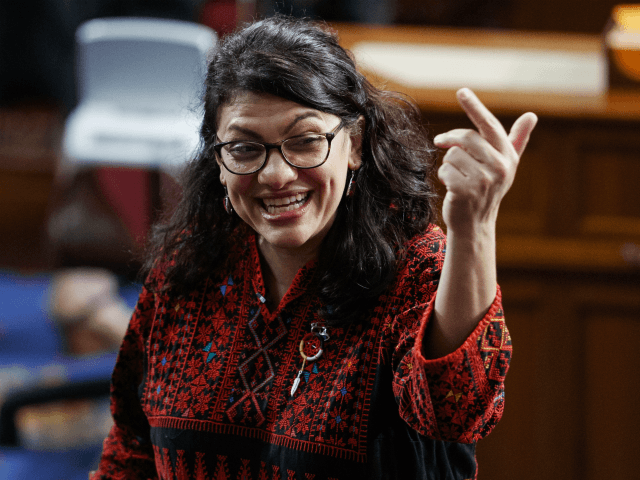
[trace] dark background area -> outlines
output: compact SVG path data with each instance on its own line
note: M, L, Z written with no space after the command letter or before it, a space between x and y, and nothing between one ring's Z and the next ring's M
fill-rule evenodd
M26 0L18 2L3 0L0 4L0 106L12 106L28 103L50 103L66 114L75 104L73 57L75 31L81 23L93 18L111 16L151 16L196 21L204 21L203 12L207 7L220 10L235 2L227 0L76 0ZM257 15L268 15L276 11L332 21L349 21L406 25L421 25L597 33L602 31L611 10L616 3L612 0L539 0L535 2L520 0L451 0L446 2L409 0L259 0L256 7Z

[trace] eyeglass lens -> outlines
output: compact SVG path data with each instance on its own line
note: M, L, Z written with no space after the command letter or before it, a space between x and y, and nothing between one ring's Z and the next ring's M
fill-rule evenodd
M281 145L280 149L287 161L296 167L310 168L320 165L326 160L329 150L329 142L325 135L308 134L287 139ZM267 148L259 143L238 141L222 146L220 151L223 162L228 169L236 173L244 173L256 171L262 166L267 156Z

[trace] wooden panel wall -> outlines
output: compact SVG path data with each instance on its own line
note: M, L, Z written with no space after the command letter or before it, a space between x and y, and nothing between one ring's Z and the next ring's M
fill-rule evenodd
M502 270L500 274L509 326L514 342L514 359L506 383L506 408L503 420L492 434L478 444L480 478L532 480L541 478L568 479L635 478L639 464L636 453L640 444L636 434L640 419L637 407L640 395L636 379L639 360L636 347L640 334L640 292L634 279L613 276L571 275L554 272L528 273Z

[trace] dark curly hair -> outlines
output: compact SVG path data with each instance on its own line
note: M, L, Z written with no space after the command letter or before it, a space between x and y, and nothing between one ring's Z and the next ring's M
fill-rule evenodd
M183 196L171 218L154 229L145 270L147 274L162 255L169 255L173 261L167 262L163 288L185 295L224 263L230 240L244 224L236 214L228 215L223 208L224 189L219 180L220 169L212 147L216 142L218 112L220 108L233 102L236 95L243 92L267 93L339 117L348 125L354 126L360 117L364 117L362 136L362 165L358 172L356 194L351 197L343 197L334 223L321 245L316 273L316 293L327 306L323 314L330 324L356 320L395 277L402 254L402 247L410 238L424 231L434 219L435 191L431 182L435 159L434 150L421 124L420 112L414 103L400 94L376 89L357 69L351 54L340 46L335 35L322 25L290 17L276 16L253 23L224 38L210 61L207 75L200 149L198 156L187 165L183 180Z

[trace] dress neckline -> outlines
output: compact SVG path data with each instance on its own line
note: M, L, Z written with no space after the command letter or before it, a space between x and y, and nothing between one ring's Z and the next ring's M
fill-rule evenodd
M245 273L251 280L253 289L258 299L263 305L264 309L273 315L277 315L290 303L309 290L313 282L317 268L317 260L313 259L299 269L287 291L280 301L275 310L270 311L267 305L267 293L262 270L259 251L257 245L256 233L248 235L248 255L245 255Z

